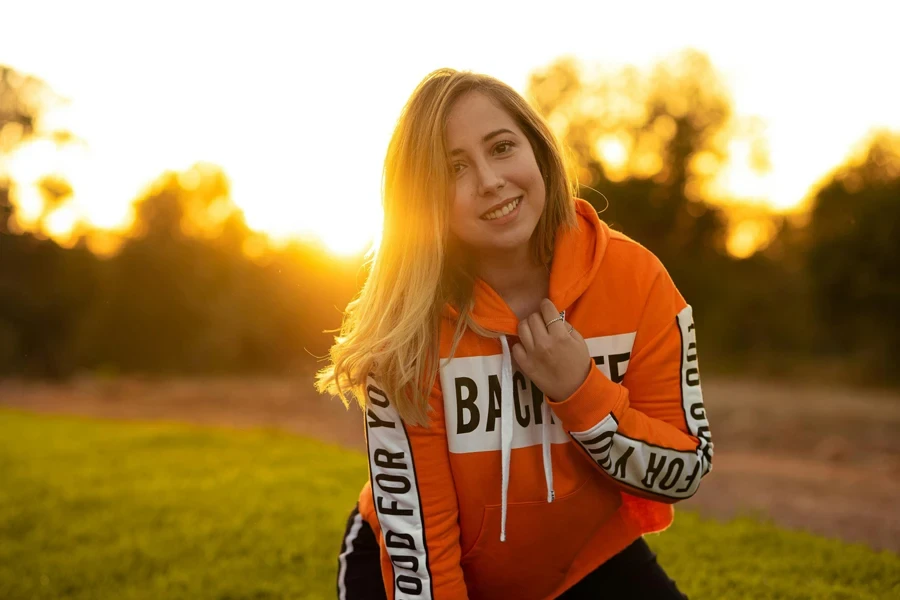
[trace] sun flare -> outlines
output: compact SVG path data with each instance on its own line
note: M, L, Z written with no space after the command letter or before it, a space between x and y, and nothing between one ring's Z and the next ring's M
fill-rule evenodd
M152 7L116 29L88 17L94 10L60 2L49 22L42 3L19 2L3 14L19 24L0 35L0 55L10 68L39 78L70 102L41 116L44 125L70 131L82 142L63 150L46 141L23 144L13 157L0 157L0 178L7 166L19 184L20 220L39 220L55 238L80 227L120 233L130 225L132 203L163 170L184 170L200 160L222 167L232 185L231 196L252 229L278 241L314 237L336 255L361 253L379 235L381 171L386 145L404 102L425 73L442 66L488 73L525 92L530 74L564 55L608 71L627 64L641 70L679 49L692 48L709 55L733 96L735 114L757 116L770 152L771 169L761 169L754 147L737 144L730 147L731 159L709 188L714 196L764 204L779 212L797 207L813 184L844 159L848 148L873 127L900 128L897 92L886 57L897 55L896 7L858 8L857 15L867 27L846 32L846 11L819 6L816 31L802 41L810 60L803 63L804 84L796 87L795 35L768 35L767 52L747 55L748 36L772 30L773 22L765 11L748 12L741 31L696 27L663 19L646 20L646 8L625 3L611 11L586 1L571 10L553 11L534 21L498 7L478 6L485 22L513 19L511 27L542 42L510 53L506 45L453 44L460 28L470 25L467 10L423 16L429 25L414 32L414 47L405 24L374 12L368 19L343 20L340 8L295 6L250 15L229 5L217 8L217 27L208 27L208 6L186 2L175 20L169 12ZM65 177L74 192L66 204L49 213L41 210L35 180L51 172ZM607 163L611 179L622 178L630 150L626 137L611 136L590 148ZM606 22L605 36L571 36L570 15L578 13L584 22ZM744 252L761 236L747 224L732 242ZM298 34L298 24L328 22L329 12L341 23L340 46L329 27L312 26ZM637 168L652 174L660 169L653 155L635 161ZM184 33L159 44L158 32L174 27ZM799 10L784 17L805 25L809 15ZM844 31L847 44L833 44L831 30ZM242 30L249 43L233 44L233 31ZM640 23L642 35L634 35L634 23ZM842 85L834 85L838 66Z

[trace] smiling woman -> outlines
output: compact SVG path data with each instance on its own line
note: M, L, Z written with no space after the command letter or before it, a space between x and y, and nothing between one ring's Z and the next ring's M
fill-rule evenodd
M454 196L451 208L450 229L459 240L485 254L500 253L507 262L513 253L520 264L528 264L529 240L544 209L545 188L541 172L527 137L511 116L484 94L473 92L459 99L447 118L446 136L455 177ZM499 199L486 207L483 198L486 188Z
M655 255L622 234L610 230L589 203L576 197L562 149L542 117L511 87L489 76L440 68L421 81L400 115L385 159L383 240L374 255L365 286L348 307L328 365L317 374L317 390L342 396L350 391L364 410L370 476L348 521L339 561L339 598L475 598L570 599L600 597L683 598L641 536L667 527L673 519L671 504L693 495L710 469L713 447L701 393L692 312Z

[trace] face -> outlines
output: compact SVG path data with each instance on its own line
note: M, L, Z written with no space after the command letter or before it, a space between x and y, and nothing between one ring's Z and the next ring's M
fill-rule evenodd
M457 100L448 117L446 128L446 139L455 186L452 198L450 231L472 250L484 253L496 251L520 253L526 249L545 205L545 185L530 143L512 117L482 93L471 92Z

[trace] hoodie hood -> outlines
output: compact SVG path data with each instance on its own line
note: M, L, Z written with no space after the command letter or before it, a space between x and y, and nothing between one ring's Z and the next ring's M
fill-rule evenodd
M595 209L588 201L575 198L577 228L558 231L554 244L553 260L550 269L549 298L560 311L566 311L592 282L600 268L610 237L608 228L601 222ZM475 300L472 315L475 322L487 329L510 335L516 335L519 320L500 295L481 278L476 278L473 291ZM456 307L448 304L443 312L455 319L459 313Z

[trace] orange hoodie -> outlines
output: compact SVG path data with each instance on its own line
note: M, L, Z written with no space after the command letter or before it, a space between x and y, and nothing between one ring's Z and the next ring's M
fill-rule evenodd
M566 399L548 398L518 370L509 350L517 333L518 318L499 295L482 280L476 280L474 318L480 325L503 334L499 339L487 339L467 330L452 360L443 362L430 396L432 422L428 428L404 424L374 378L368 378L366 422L369 478L360 495L360 513L373 529L381 547L382 575L389 599L555 598L643 534L665 529L674 518L671 504L694 494L703 476L710 471L713 449L700 386L692 313L656 256L621 233L611 231L588 202L577 199L578 229L557 236L549 285L549 298L585 339L595 366L579 389ZM441 327L441 358L448 358L457 311L448 306Z

